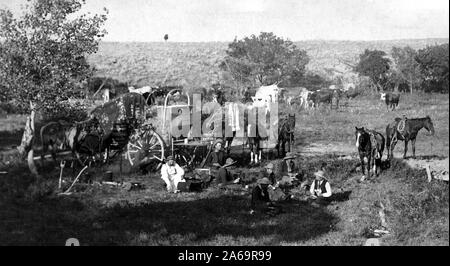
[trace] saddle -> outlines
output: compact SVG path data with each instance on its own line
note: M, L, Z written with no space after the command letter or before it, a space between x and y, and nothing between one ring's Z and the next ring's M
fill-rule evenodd
M397 139L397 134L399 134L401 135L403 139L405 139L406 127L406 123L407 119L406 116L402 116L404 117L398 122L396 129L396 134L394 134L393 141L396 141Z

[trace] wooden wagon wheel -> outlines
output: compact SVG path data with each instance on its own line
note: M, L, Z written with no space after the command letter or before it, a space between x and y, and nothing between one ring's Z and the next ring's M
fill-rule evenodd
M129 161L132 166L139 165L144 160L148 161L155 160L162 162L164 160L165 144L161 136L153 130L146 131L141 129L131 136L127 146L127 157Z

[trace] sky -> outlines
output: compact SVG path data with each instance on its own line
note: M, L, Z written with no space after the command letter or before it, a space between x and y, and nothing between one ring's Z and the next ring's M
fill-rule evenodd
M81 12L102 13L105 6L109 11L108 20L105 26L108 33L104 41L135 42L147 42L162 41L165 34L169 34L169 42L187 42L232 41L235 37L239 39L252 34L257 35L261 32L272 32L278 36L295 41L310 40L359 40L363 41L376 40L439 38L449 38L449 0L444 0L87 0ZM25 0L0 0L0 9L6 8L18 13Z

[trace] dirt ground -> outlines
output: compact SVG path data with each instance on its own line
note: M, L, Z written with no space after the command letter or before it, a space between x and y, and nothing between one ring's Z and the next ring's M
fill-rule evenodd
M133 171L124 164L121 175L117 162L107 167L101 167L87 172L82 181L74 186L71 195L59 196L58 184L59 168L45 168L45 178L37 183L30 176L27 168L15 154L12 146L20 144L20 134L2 133L9 138L15 136L15 140L0 141L0 217L0 245L17 244L62 245L68 237L77 237L83 245L363 245L368 238L371 228L380 228L380 204L384 205L389 234L381 238L382 245L449 245L448 183L437 180L428 183L424 167L428 164L435 173L448 172L448 101L438 95L421 101L433 102L423 113L430 113L435 123L436 136L432 137L420 132L416 146L416 159L402 159L404 145L398 145L390 168L384 169L378 177L366 182L358 182L362 174L358 169L359 160L354 142L354 127L363 125L383 132L386 122L392 120L396 114L378 111L378 104L373 110L365 108L374 100L359 99L352 115L346 110L332 112L325 110L297 115L297 125L309 125L296 127L296 140L293 151L299 155L296 161L308 182L312 181L314 172L326 162L329 172L329 178L334 194L338 195L337 200L325 207L314 207L304 200L305 192L298 188L293 189L294 201L281 203L284 212L274 217L249 214L250 191L240 184L223 188L211 187L199 193L167 193L158 173L141 174ZM262 167L249 168L248 147L242 155L242 146L237 143L232 154L233 159L240 161L234 170L255 176ZM122 184L133 182L141 184L142 188L130 190L125 187L100 183L106 170L113 170L113 180ZM75 175L68 168L64 173L63 189L68 188ZM269 161L280 167L282 159L262 156L265 164ZM406 103L398 113L408 111L410 107ZM411 102L420 101L412 98Z

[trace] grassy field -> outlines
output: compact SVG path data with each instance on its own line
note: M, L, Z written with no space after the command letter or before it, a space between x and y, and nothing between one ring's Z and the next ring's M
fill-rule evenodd
M449 156L449 100L448 95L403 95L398 110L389 113L377 97L363 97L351 101L337 111L325 108L308 112L295 110L297 122L295 151L301 155L296 162L311 181L312 175L322 163L327 163L330 181L337 200L327 207L315 207L304 201L305 193L299 189L294 189L295 200L281 204L284 212L274 217L249 214L250 192L239 185L235 185L225 188L210 188L200 193L169 194L165 192L162 181L155 172L145 176L128 172L128 167L124 166L124 174L119 176L117 164L108 167L90 170L84 177L99 181L106 169L114 170L116 181L130 181L143 183L144 189L129 191L122 188L105 185L81 183L74 187L75 193L69 196L57 196L57 187L59 172L57 168L45 167L43 180L36 181L30 176L25 164L17 160L6 164L7 154L11 154L10 146L20 142L20 134L12 134L23 124L19 118L1 121L1 136L9 135L11 139L0 143L3 149L0 170L8 173L0 175L0 245L63 245L68 238L75 237L84 245L362 245L368 237L364 234L369 227L377 227L381 224L378 214L380 202L386 207L386 219L391 234L382 238L382 245L449 245L449 196L448 183L435 180L427 182L425 169L411 167L413 159L402 160L403 145L398 145L391 168L385 169L376 180L362 183L358 182L361 174L357 169L358 161L354 144L354 126L365 126L384 133L385 125L397 116L420 117L428 115L433 119L436 134L432 137L425 135L425 130L419 133L416 152L419 161L439 161ZM235 170L251 174L258 170L245 167L246 156L235 152L232 156L242 162ZM71 170L65 170L66 188L72 175ZM278 166L281 160L271 160Z

